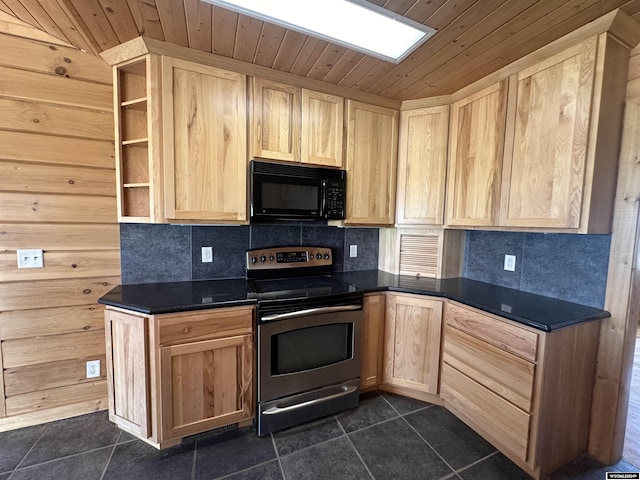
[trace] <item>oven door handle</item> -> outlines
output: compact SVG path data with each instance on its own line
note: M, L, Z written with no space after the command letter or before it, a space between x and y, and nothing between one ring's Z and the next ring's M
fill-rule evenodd
M340 306L334 306L314 308L279 314L267 315L260 318L261 321L265 322L288 319L311 315L326 313L333 313L337 312L358 310L362 309L362 305L344 305Z
M359 388L356 386L352 386L348 387L343 387L344 389L337 393L314 399L284 407L272 407L262 412L265 415L274 415L288 412L307 407L345 396L351 394Z

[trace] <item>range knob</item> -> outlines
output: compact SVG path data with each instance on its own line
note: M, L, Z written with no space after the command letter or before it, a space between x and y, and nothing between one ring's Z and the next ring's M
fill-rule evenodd
M320 260L322 258L322 254L321 253L317 253L316 255L316 259Z
M253 264L255 264L257 262L257 258L255 256L251 256L250 258L250 262Z
M330 255L327 253L324 254L324 259L327 260L331 259L330 258Z
M263 255L260 256L260 260L263 264L266 260L266 257Z
M274 256L272 255L270 255L269 258L270 261L274 261Z

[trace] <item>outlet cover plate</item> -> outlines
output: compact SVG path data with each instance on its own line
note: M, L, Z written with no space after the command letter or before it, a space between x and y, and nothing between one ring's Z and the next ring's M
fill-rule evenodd
M349 253L350 257L350 258L354 258L358 256L357 249L357 245L350 245Z
M505 255L504 260L504 270L509 271L515 271L516 260L516 256L514 255Z
M17 252L17 264L19 269L26 268L43 268L43 249L18 249Z
M213 248L210 246L204 246L206 247L202 247L201 251L202 255L202 263L212 263L213 261Z
M86 378L97 378L101 376L100 373L100 360L94 360L90 361L86 361Z

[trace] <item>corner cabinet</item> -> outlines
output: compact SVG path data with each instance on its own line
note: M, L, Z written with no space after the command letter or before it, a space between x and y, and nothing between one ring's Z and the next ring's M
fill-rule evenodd
M443 301L418 295L396 294L387 294L384 345L383 389L428 401L431 401L438 392L439 369L443 308Z
M351 225L393 225L395 217L396 173L398 133L398 111L347 99L347 114L348 118L346 156L347 184L347 216L345 223Z
M550 332L534 330L450 301L446 306L441 376L441 397L446 407L536 479L543 478L587 451L592 396L600 325L594 321Z
M124 430L158 448L164 448L180 442L183 437L234 423L251 423L254 414L253 343L253 307L237 307L158 315L149 315L108 307L105 312L106 326L109 418Z
M397 217L396 221L398 225L442 225L444 220L445 183L447 160L447 142L449 119L449 105L400 111L398 167Z
M550 229L573 229L591 233L607 233L610 229L621 126L629 50L606 33L589 39L550 58L520 72L510 79L510 95L513 99L514 111L510 112L511 138L506 144L501 225L509 227L538 227Z
M244 223L247 219L246 96L246 75L163 56L162 63L165 212L166 219Z
M493 85L454 103L452 107L450 145L450 157L447 190L447 226L495 226L497 222L505 134L507 99L507 80Z

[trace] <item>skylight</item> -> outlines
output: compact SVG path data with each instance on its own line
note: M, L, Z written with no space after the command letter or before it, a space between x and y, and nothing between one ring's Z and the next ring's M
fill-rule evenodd
M398 63L436 32L433 29L363 0L203 0L209 3L269 22L371 55L393 63Z

